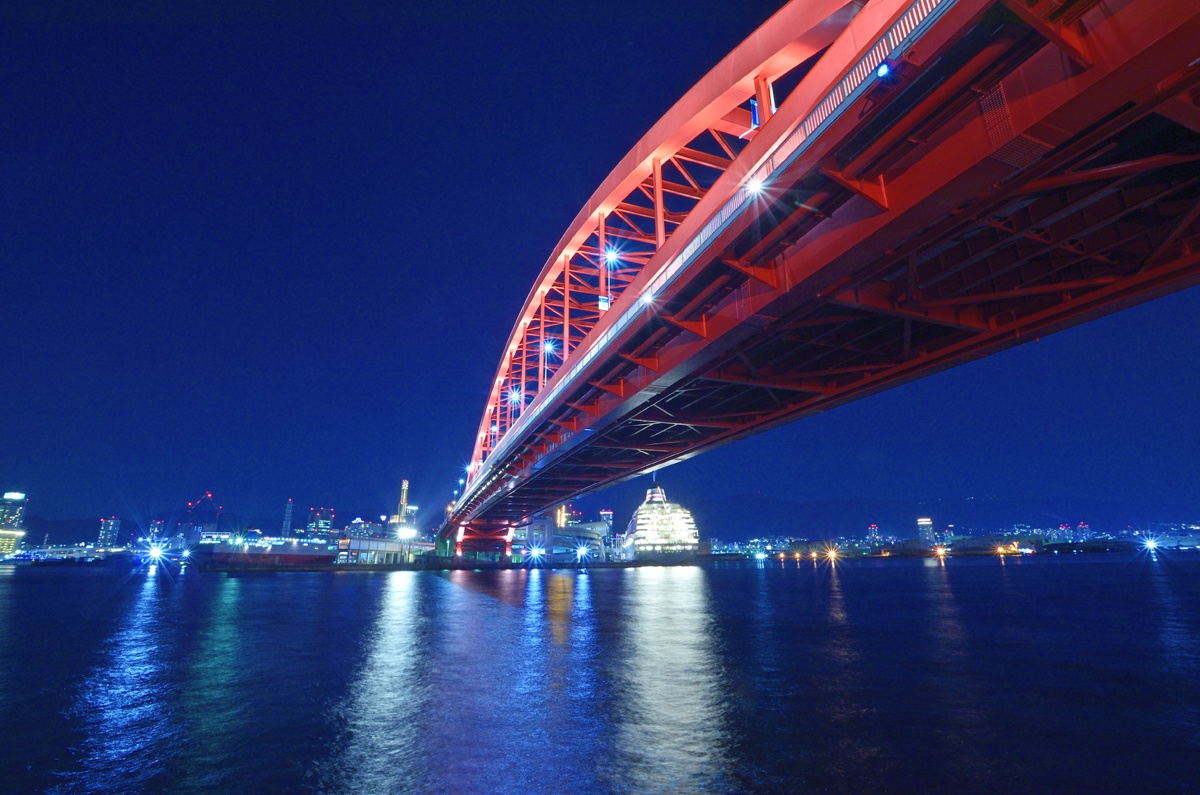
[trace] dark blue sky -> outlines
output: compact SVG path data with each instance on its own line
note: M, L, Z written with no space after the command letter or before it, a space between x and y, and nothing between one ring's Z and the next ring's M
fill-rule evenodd
M5 376L0 404L0 488L28 491L31 513L60 518L116 513L137 518L212 489L219 501L245 515L274 517L286 499L335 506L341 516L381 514L395 504L400 477L408 477L429 524L458 481L507 332L545 258L577 210L616 162L678 97L779 6L781 2L672 3L411 3L384 11L371 5L282 3L250 13L211 4L135 4L90 11L40 4L0 11L0 262ZM977 494L1200 505L1200 337L1195 328L1200 293L1194 289L714 452L661 473L672 497L687 501L759 491L784 499L961 497ZM627 504L642 483L601 499Z

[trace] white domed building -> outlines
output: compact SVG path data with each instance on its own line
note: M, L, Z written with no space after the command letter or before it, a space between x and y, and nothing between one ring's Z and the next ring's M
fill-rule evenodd
M623 559L659 563L688 563L696 554L699 548L699 533L690 511L678 504L667 501L664 490L657 483L647 491L645 502L636 510L622 540L622 555Z

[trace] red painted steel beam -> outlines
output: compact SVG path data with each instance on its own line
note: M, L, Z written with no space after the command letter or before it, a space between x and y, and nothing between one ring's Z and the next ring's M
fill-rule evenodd
M1045 26L1003 13L1012 3L958 0L904 54L900 78L844 100L845 111L828 119L799 155L775 167L768 189L713 228L722 209L808 125L825 97L910 5L880 2L861 13L711 186L626 289L638 298L601 317L581 346L556 402L531 409L523 437L465 498L456 515L524 520L527 512L584 490L575 472L590 472L596 487L837 405L1200 281L1200 259L1190 242L1200 237L1199 133L1171 118L1200 88L1200 68L1187 56L1189 43L1200 40L1200 9L1180 0L1102 0L1074 17L1039 15L1079 33L1092 64L1086 68L1064 57L1061 42L1029 47ZM921 125L921 140L887 130L912 130L920 99L887 117L888 108L909 90L931 96L924 76L940 69L944 56L959 69L939 75L936 112ZM879 171L877 195L829 164L854 160ZM665 283L662 276L691 241L704 239L703 252ZM1177 124L1159 151L1144 144L1156 124ZM1010 44L991 48L966 41L1000 30ZM633 458L589 460L595 454L625 445ZM804 202L814 191L827 191L820 217ZM957 61L950 54L969 46L976 49ZM554 442L540 428L563 429ZM972 58L985 50L992 63Z

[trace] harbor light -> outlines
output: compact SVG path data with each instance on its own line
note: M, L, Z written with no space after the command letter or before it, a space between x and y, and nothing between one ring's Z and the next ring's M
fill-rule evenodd
M1148 550L1153 551L1157 549L1157 543L1156 539L1148 538L1144 543L1144 547Z
M181 554L181 557L185 559L190 557L190 550L184 549Z
M149 551L149 555L152 560L157 561L162 558L163 552L160 546L155 545L151 547Z

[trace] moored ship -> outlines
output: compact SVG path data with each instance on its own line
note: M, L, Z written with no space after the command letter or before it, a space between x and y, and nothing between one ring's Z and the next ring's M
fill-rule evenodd
M631 519L622 544L622 555L626 560L663 565L674 565L693 562L699 548L699 532L690 511L678 504L667 501L663 488L656 483L647 492L645 501L637 510Z
M316 544L292 542L279 542L267 544L238 544L222 543L200 544L191 551L190 561L200 566L261 567L297 566L332 564L336 562L338 552L336 544Z

